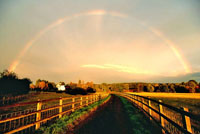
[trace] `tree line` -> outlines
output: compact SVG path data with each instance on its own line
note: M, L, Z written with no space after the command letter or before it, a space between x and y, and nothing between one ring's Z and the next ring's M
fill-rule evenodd
M89 93L94 93L97 91L92 87L88 87L85 89L81 87L78 87L77 84L65 84L65 82L60 82L57 84L53 82L48 82L50 81L38 79L35 84L36 85L32 84L34 83L30 84L30 89L33 90L37 91L50 92L62 92L57 89L59 88L58 85L59 85L64 87L65 89L65 91L63 92L74 95L79 94L85 95Z
M63 86L65 90L66 93L75 95L76 94L83 94L94 93L97 91L95 90L102 91L118 91L123 92L121 91L142 92L156 92L187 93L200 93L200 83L194 80L189 80L188 82L176 83L117 83L109 84L105 83L99 84L94 84L94 86L89 86L85 88L77 86L79 85L75 83L72 83L66 84L63 82L59 82L59 84ZM34 91L41 92L39 91L48 92L59 92L58 88L58 84L44 80L38 79L34 85L31 80L28 78L24 78L20 79L15 72L5 70L2 72L0 72L0 97L7 96L15 96L29 93L29 91Z
M112 91L118 91L122 92L123 91L140 92L163 92L180 93L200 93L200 83L199 83L194 80L189 80L188 82L176 83L121 83L107 84L103 83L102 85L107 86L106 88L110 89Z
M24 78L20 79L16 73L11 71L5 70L2 72L0 72L0 98L4 97L5 96L9 97L10 96L14 96L21 95L29 93L29 91L34 91L39 92L43 91L44 92L59 92L58 89L57 84L53 82L48 82L50 81L38 79L34 85L31 80L28 78ZM79 94L85 95L89 93L94 93L97 91L91 87L87 87L86 89L79 87L76 86L78 85L72 85L66 84L63 82L58 83L64 86L66 90L63 92L74 95Z

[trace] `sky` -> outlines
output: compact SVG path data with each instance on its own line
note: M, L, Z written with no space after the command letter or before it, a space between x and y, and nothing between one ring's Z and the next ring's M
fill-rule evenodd
M0 0L0 69L1 73L5 69L16 72L21 78L27 77L34 81L38 79L43 79L56 82L63 81L67 83L71 82L76 82L80 79L86 81L92 81L96 83L133 82L180 82L192 79L200 82L200 18L199 14L200 8L200 0L169 0L165 1L157 0L87 0L18 0Z

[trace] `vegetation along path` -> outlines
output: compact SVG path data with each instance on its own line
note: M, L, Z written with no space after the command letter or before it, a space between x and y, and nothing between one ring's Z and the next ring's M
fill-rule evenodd
M113 95L112 96L109 102L103 107L99 109L98 110L95 114L81 125L76 127L74 131L75 134L160 134L161 130L155 125L150 122L146 116L140 111L136 108L129 102L125 99L121 97Z

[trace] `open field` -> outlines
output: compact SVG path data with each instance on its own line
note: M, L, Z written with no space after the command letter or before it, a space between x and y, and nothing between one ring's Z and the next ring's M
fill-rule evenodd
M48 99L52 99L62 97L68 97L72 96L72 95L64 93L49 92L40 92L40 93L29 98L22 101L20 102L26 102L37 101L38 99L43 100Z

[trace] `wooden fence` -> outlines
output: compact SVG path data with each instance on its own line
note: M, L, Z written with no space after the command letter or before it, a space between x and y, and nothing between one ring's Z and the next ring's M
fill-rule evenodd
M133 102L133 104L143 111L146 115L148 115L150 119L151 120L155 121L162 129L162 133L171 134L200 134L200 115L196 115L192 113L189 112L189 109L184 107L179 109L179 108L174 107L163 103L162 102L161 100L157 101L149 98L149 97L142 96L134 94L124 93L115 93L117 92L113 93L116 94L126 98L132 102Z
M104 93L100 93L102 94L97 94L81 96L62 98L51 99L45 100L40 100L32 102L20 103L12 105L1 107L0 106L0 110L2 109L6 109L20 107L25 107L29 104L32 108L27 111L29 112L23 112L21 111L17 114L12 115L8 116L1 116L0 121L0 133L5 133L9 134L16 133L24 134L32 133L39 128L44 125L48 125L55 121L57 118L61 118L63 115L67 115L74 111L83 107L89 105L102 99L108 96L108 94ZM51 105L48 104L51 103Z

